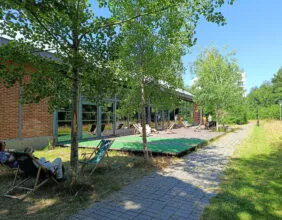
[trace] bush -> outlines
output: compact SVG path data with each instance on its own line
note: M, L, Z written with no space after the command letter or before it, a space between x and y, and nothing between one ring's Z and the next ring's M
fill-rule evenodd
M279 119L280 117L280 106L276 104L277 105L272 105L268 107L263 107L259 108L259 118L262 119ZM256 119L257 117L257 109L251 109L253 110L249 110L248 115L248 119Z

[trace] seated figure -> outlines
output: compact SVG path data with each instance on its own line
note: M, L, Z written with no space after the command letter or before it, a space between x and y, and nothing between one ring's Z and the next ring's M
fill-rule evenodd
M1 141L0 142L0 163L3 164L4 164L12 168L16 168L18 167L18 163L15 159L13 155L7 151L5 151L6 145L6 143Z
M44 157L42 157L37 160L40 164L41 165L45 168L49 170L53 173L55 173L56 177L56 178L58 181L62 181L66 180L66 177L64 175L64 169L61 158L57 158L51 162L47 161ZM31 147L28 147L24 149L24 152L28 153L33 154L34 151L33 150ZM37 166L38 166L35 162L34 164Z

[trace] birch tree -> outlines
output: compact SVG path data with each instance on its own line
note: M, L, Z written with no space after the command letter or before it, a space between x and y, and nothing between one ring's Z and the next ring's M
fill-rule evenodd
M71 152L70 161L73 173L73 180L76 180L78 168L78 116L79 96L82 92L94 95L104 91L108 88L110 84L109 79L112 79L109 63L114 55L111 51L115 36L114 25L102 26L110 20L108 19L95 16L88 1L84 0L44 1L38 0L2 0L0 7L0 26L2 34L15 40L9 44L4 46L0 57L2 64L12 61L15 65L2 66L0 78L7 86L11 86L18 81L25 88L23 96L25 101L32 102L36 102L43 98L48 97L52 111L58 105L69 103L71 106L72 115L71 122ZM48 51L52 52L55 58L46 60L39 56L44 51ZM33 66L32 70L25 67L27 65ZM27 76L31 78L28 82L24 80ZM103 87L97 87L102 84L100 83L103 79Z
M136 56L136 48L132 48L138 61L138 71L130 72L135 74L153 72L149 67L143 65L149 58L145 60L144 47L156 47L151 42L157 35L162 39L157 42L162 44L166 41L171 48L180 48L180 52L175 53L177 58L183 51L183 46L189 47L197 42L194 36L196 26L200 17L205 17L208 21L217 23L221 25L226 24L223 16L217 9L227 2L233 3L233 0L228 1L206 0L178 0L174 1L164 0L148 1L136 1L96 0L100 7L108 7L113 16L109 18L95 16L88 0L57 0L53 1L33 0L1 0L0 9L0 26L2 34L17 40L5 47L8 54L2 54L1 62L0 80L8 86L12 86L16 82L24 83L24 77L31 74L31 82L25 84L25 98L31 102L49 97L51 110L63 102L71 103L72 118L71 139L71 165L75 182L77 176L78 160L78 113L79 95L83 92L89 96L97 94L101 97L101 93L112 87L112 80L119 77L112 70L112 63L119 51L117 47L117 35L123 36L127 45L133 45L132 42L140 42L138 54ZM56 60L49 60L47 65L40 65L46 62L40 58L32 58L36 51L40 53L43 51L50 51L55 54ZM143 81L140 85L140 92L145 91L145 81L151 79L143 76ZM31 71L23 66L28 60L30 65L38 67ZM7 62L12 60L19 64L7 67ZM140 39L150 32L150 37L145 41ZM19 60L11 59L16 50ZM137 39L127 40L131 32ZM137 31L133 31L135 27L133 24L137 24ZM125 51L129 51L129 46L125 46ZM13 68L13 76L8 72ZM172 60L170 56L166 55L167 59ZM53 70L51 74L47 69ZM142 97L142 102L146 101ZM128 52L118 53L124 54Z
M196 82L193 86L192 91L195 96L195 100L199 105L211 108L213 108L216 114L216 126L218 131L219 117L219 111L224 112L229 108L240 103L239 100L243 98L243 94L244 92L241 86L241 76L240 69L235 59L233 53L222 55L215 47L211 47L204 50L199 56L193 65L193 72L197 78Z
M143 1L126 1L120 2L112 1L109 8L113 15L117 20L129 20L133 15L137 15L135 19L120 26L120 30L123 39L120 50L121 66L124 71L128 73L127 79L135 98L140 101L140 111L142 114L142 133L144 156L147 161L149 157L147 145L146 130L145 108L150 97L154 92L150 94L150 90L154 89L151 85L162 82L172 91L183 86L181 85L183 69L181 58L187 51L192 46L196 43L195 31L198 21L201 16L205 17L209 21L224 24L225 20L221 13L214 10L222 5L225 1L211 1L207 0L197 1L189 1L185 0L171 1L165 0L153 1L145 0Z

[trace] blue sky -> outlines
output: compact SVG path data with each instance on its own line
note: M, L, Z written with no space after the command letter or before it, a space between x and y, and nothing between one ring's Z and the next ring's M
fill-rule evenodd
M221 49L228 44L229 51L236 51L236 57L240 66L246 73L247 80L246 85L248 92L252 87L261 85L265 80L270 80L282 65L282 24L281 26L282 16L281 10L282 8L282 0L236 0L233 6L227 5L219 9L225 16L227 20L227 25L221 26L201 20L196 30L197 44L191 49L191 53L182 58L187 69L187 72L184 76L184 83L189 86L192 76L189 70L189 65L194 61L201 50L211 45L213 45ZM107 9L99 9L99 11L94 10L99 15L109 16ZM96 1L93 0L90 2L94 3Z
M282 7L282 0L237 0L232 6L226 5L220 10L225 16L227 20L227 25L221 27L215 24L209 23L203 20L198 24L196 36L198 40L197 45L193 47L190 54L186 55L183 59L186 66L189 67L189 64L195 60L201 49L211 45L215 45L219 48L223 48L227 44L230 51L235 50L240 67L246 72L247 83L246 81L247 91L249 91L252 87L261 85L265 80L270 80L282 65L282 27L281 23L282 19L282 15L281 11ZM184 77L185 84L189 84L192 77L188 70L187 73Z

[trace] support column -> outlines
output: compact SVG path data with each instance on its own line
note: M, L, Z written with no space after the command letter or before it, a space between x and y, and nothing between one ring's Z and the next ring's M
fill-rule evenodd
M147 109L147 122L150 126L151 120L151 104L149 99Z
M21 139L22 139L22 106L21 102L22 96L22 89L20 86L19 91L19 98L18 113L18 138Z
M157 111L155 111L154 120L155 125L155 129L158 130L158 115Z
M52 132L53 138L55 141L56 144L58 141L58 112L56 111L54 112L53 113L53 130Z
M167 117L168 121L168 128L170 125L170 111L168 109L168 119Z
M82 118L83 118L82 105L82 97L80 94L79 99L78 114L78 140L81 140L83 137L83 131L82 133L83 127L82 129L83 125Z
M141 123L141 116L139 112L138 113L138 123L142 124Z
M113 134L115 137L116 133L116 114L117 102L116 95L114 96L113 109L113 124L112 122L113 130Z
M161 114L162 126L162 130L164 130L164 110L162 110Z
M100 105L99 107L97 104L97 137L100 138L101 138L102 134L101 136L101 128L102 124L101 117L101 113L102 109Z
M130 126L130 118L128 114L127 116L127 128L131 127Z

